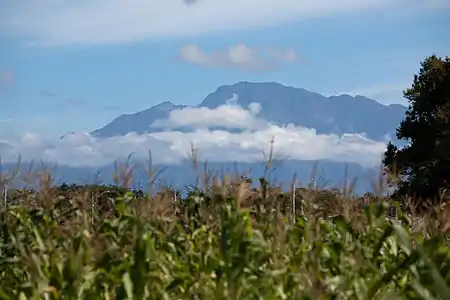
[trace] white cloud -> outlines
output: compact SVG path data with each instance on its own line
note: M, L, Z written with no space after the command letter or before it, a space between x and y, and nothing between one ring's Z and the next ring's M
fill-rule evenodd
M139 135L134 133L103 139L97 139L86 133L74 133L66 135L62 139L48 140L32 133L27 133L19 140L0 141L0 151L3 161L17 161L17 152L22 155L24 159L42 159L47 162L55 162L61 164L75 166L85 165L92 166L99 166L127 156L134 151L134 157L144 159L148 158L148 150L152 151L155 162L171 164L179 162L187 157L192 143L201 150L201 159L220 162L229 161L250 162L260 160L263 152L268 152L271 138L275 138L274 148L277 156L293 159L310 160L316 160L323 159L347 162L356 162L369 166L378 165L385 147L385 143L370 140L362 135L354 134L347 134L342 136L318 134L312 129L297 127L290 125L280 127L266 122L264 125L255 121L259 105L253 105L253 111L238 109L236 104L230 103L227 108L223 106L213 110L206 110L199 108L177 111L178 117L195 116L194 120L190 119L184 124L189 125L203 124L205 128L197 128L192 132L184 133L177 131L164 131ZM205 127L212 126L225 126L236 123L238 119L258 126L249 125L246 130L238 133L232 133L222 130L210 130ZM216 122L211 121L222 114L227 114L228 118L217 118ZM174 121L169 117L167 125ZM228 117L233 119L231 124Z
M406 7L416 7L430 1L416 0L296 0L213 0L191 1L191 5L186 5L186 1L178 0L84 0L2 0L2 9L0 13L0 33L25 37L35 43L44 45L91 44L100 44L130 42L155 37L180 36L191 36L225 30L240 30L250 28L274 26L307 19L341 13L368 11L375 13L375 9L394 9L401 10ZM446 0L437 0L433 3L442 3Z
M124 136L120 136L104 139L97 139L93 137L88 133L79 132L67 134L63 138L53 139L45 139L37 134L28 132L20 139L11 141L0 141L0 152L3 161L16 162L19 154L25 160L42 160L46 162L54 163L71 166L101 166L113 162L117 159L123 158L134 152L136 153L136 157L148 157L148 150L153 149L157 155L157 159L161 162L168 163L173 162L175 156L167 151L170 145L166 142L154 138L148 135L138 135L131 133Z
M250 47L244 44L239 44L231 47L225 50L208 53L203 50L197 45L192 44L183 46L180 51L180 58L184 61L208 67L223 67L238 68L248 70L261 71L275 69L281 62L296 62L298 59L297 55L293 49L280 49L265 47Z
M274 125L270 125L265 129L253 131L245 131L241 133L231 133L224 131L199 130L190 133L172 132L163 132L151 134L155 138L170 142L172 150L181 153L188 151L191 143L198 146L202 152L202 157L211 161L234 160L250 162L261 159L261 153L268 150L271 139L275 139L274 146L277 156L286 157L290 159L309 160L320 160L325 159L346 162L356 162L366 165L378 165L386 145L381 142L371 141L360 135L351 134L342 136L332 135L320 135L313 129L302 128L291 125L281 127Z
M267 126L267 121L256 117L259 113L261 109L261 105L258 103L251 103L248 108L248 111L236 104L237 99L237 95L234 95L233 98L228 100L226 104L220 106L214 109L211 109L207 107L188 107L171 111L169 115L168 119L160 119L155 121L151 126L161 128L173 128L190 127L207 129L213 127L220 127L230 129L261 129Z

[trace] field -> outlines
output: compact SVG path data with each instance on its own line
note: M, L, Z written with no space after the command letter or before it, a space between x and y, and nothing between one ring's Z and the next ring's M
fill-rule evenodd
M204 178L205 183L183 199L170 189L164 189L150 197L139 193L123 193L124 189L98 186L77 187L66 186L58 188L51 187L48 174L43 173L39 179L40 193L14 192L15 202L1 207L0 218L0 299L286 299L450 299L450 250L448 243L450 228L450 208L443 206L418 215L404 203L389 203L382 197L372 197L370 205L363 205L361 200L343 192L314 190L311 186L284 193L262 179L259 189L250 188L248 180L238 176L226 178ZM396 207L396 218L387 218L387 207ZM126 186L133 174L127 173L121 184Z

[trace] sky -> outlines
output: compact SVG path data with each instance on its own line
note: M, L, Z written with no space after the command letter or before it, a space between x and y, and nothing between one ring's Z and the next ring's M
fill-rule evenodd
M198 104L219 86L244 81L273 81L329 95L345 93L365 95L386 104L406 102L402 99L402 90L409 87L424 58L434 53L442 57L450 53L450 40L445 38L450 22L447 17L450 11L450 2L445 0L258 0L76 0L0 0L0 151L2 143L27 153L36 148L32 155L41 155L46 147L60 148L58 138L68 132L76 132L77 142L87 142L80 148L107 152L101 141L94 141L87 133L105 125L121 114L137 112L164 101L192 105ZM172 150L178 137L163 132L156 138ZM291 130L311 134L306 129L278 128L288 135ZM62 145L67 162L71 160L67 153L70 146ZM226 138L215 132L219 141Z

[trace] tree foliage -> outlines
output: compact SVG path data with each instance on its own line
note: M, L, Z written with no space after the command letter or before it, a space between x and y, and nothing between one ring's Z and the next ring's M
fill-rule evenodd
M422 61L419 73L414 76L412 87L404 91L404 97L410 103L404 119L397 129L396 135L398 139L408 142L406 146L399 148L390 142L385 153L383 163L390 174L397 173L396 182L391 179L391 183L397 186L397 195L408 196L413 196L417 199L437 200L441 190L449 187L450 179L450 73L450 60L447 56L445 59L433 55Z

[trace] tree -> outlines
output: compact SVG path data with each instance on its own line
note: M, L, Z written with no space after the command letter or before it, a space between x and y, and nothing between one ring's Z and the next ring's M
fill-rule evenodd
M419 74L415 75L412 87L404 91L404 98L408 100L409 104L405 117L397 129L396 137L409 143L400 149L391 143L388 144L383 160L386 171L391 174L397 172L396 195L411 196L417 199L424 199L435 201L441 189L449 188L450 182L450 57L443 59L433 55L422 61Z

